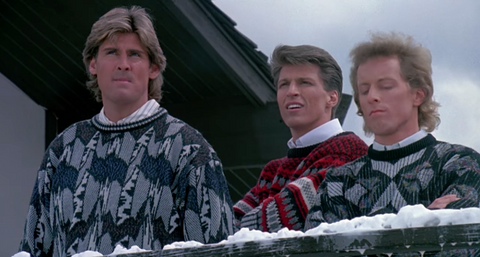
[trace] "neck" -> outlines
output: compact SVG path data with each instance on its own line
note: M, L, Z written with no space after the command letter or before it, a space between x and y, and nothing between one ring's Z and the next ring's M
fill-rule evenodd
M331 120L323 120L325 121L314 123L316 124L310 124L309 126L295 127L290 127L291 135L292 135L292 139L294 142L309 132L326 123L330 121Z
M126 104L108 104L104 103L104 112L106 117L111 121L116 123L117 122L127 117L133 113L145 104L147 101L143 102L142 102L135 104L130 105Z
M313 129L308 130L304 130L300 131L292 129L291 128L291 133L293 142L294 142L304 135L308 133L308 132L312 130Z
M402 133L397 133L393 135L382 136L382 135L375 134L375 141L380 144L382 145L386 145L386 146L395 144L411 136L419 131L419 127L417 126L416 128L411 130L405 131L405 130L400 132Z

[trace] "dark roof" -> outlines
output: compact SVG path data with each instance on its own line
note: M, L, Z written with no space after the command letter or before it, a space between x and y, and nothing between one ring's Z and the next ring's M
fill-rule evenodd
M100 107L85 87L86 75L82 60L82 50L93 23L102 15L115 6L137 4L147 9L154 19L154 24L162 48L167 58L167 68L164 74L165 79L163 105L186 102L213 101L219 98L242 97L256 106L264 106L267 102L275 101L275 92L265 55L256 50L256 45L234 28L236 24L209 0L177 1L173 0L115 1L96 1L92 0L72 1L49 0L39 1L8 0L0 2L0 48L3 54L0 60L0 71L37 103L61 117L68 117L77 120L87 118L98 112Z

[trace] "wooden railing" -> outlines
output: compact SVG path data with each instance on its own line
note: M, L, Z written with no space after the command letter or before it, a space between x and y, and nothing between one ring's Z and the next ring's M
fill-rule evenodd
M355 232L291 238L285 238L270 240L229 244L212 244L189 248L181 248L141 253L118 255L120 257L144 257L185 256L201 257L206 256L288 256L292 257L300 256L304 257L313 256L359 256L363 255L386 256L395 256L395 254L407 253L416 254L420 256L430 256L435 252L443 252L443 256L479 256L480 250L480 224L469 224L465 225L458 225L416 228L395 229L372 231ZM474 253L461 254L457 251L469 249L479 251Z

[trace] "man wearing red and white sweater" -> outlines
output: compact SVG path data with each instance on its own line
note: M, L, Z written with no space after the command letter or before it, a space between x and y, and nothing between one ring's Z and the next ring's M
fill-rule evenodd
M303 229L306 216L314 200L317 189L325 176L325 170L329 167L335 167L351 162L367 153L367 146L360 138L351 132L344 132L338 120L334 118L335 109L340 100L342 92L342 74L341 69L333 57L323 49L309 45L293 46L279 45L273 52L270 64L277 90L277 100L282 118L285 123L290 129L292 137L288 142L289 151L286 157L270 161L264 168L257 183L234 207L236 226L271 232L275 232L285 227L296 230Z

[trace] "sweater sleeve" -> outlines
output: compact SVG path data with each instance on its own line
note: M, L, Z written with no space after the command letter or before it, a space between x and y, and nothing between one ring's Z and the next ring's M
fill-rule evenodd
M260 205L262 201L268 197L270 193L270 189L278 168L282 162L284 158L275 160L268 162L267 164L261 172L258 180L255 186L250 189L245 195L243 199L239 200L233 207L234 212L235 216L235 221L234 221L236 229L239 229L241 225L241 220L246 213L248 213Z
M316 193L325 176L326 170L331 167L338 167L355 160L359 158L367 153L367 146L361 139L352 134L345 135L333 138L311 152L307 158L298 166L293 174L291 182L281 189L279 193L271 195L267 198L257 207L245 215L241 221L241 227L271 232L275 232L285 227L294 230L303 230L306 217L315 200Z
M351 160L335 154L324 156L315 161L307 170L302 177L288 184L278 193L265 199L262 203L243 217L241 221L241 227L271 232L276 232L285 227L294 230L300 230L304 228L305 219L307 214L315 199L316 192L324 177L327 168L340 166Z
M227 238L229 235L233 234L233 213L231 199L229 193L227 183L223 171L221 163L213 149L209 146L203 145L197 154L188 163L184 169L187 175L186 182L186 188L181 191L185 192L185 196L180 195L176 197L178 201L185 201L185 206L183 222L184 240L188 241L192 240L203 243L216 243ZM206 147L209 151L204 151Z
M349 211L347 200L344 196L345 188L349 183L349 169L348 165L338 168L327 170L325 179L318 189L315 199L307 215L304 230L312 229L324 222L331 223L344 219L349 219L356 215L351 215L351 211Z
M53 154L51 150L47 150L40 168L38 172L34 188L32 194L28 211L27 217L24 228L24 232L21 241L19 251L24 251L29 253L34 256L43 257L52 256L53 252L53 237L52 233L50 209L51 176L53 172L53 167L50 156Z
M464 148L462 149L458 149L455 154L448 159L442 169L442 173L448 182L446 188L442 193L441 196L452 194L456 195L461 199L447 205L446 208L455 209L473 207L479 207L480 197L480 154L472 149L455 145L454 148Z

